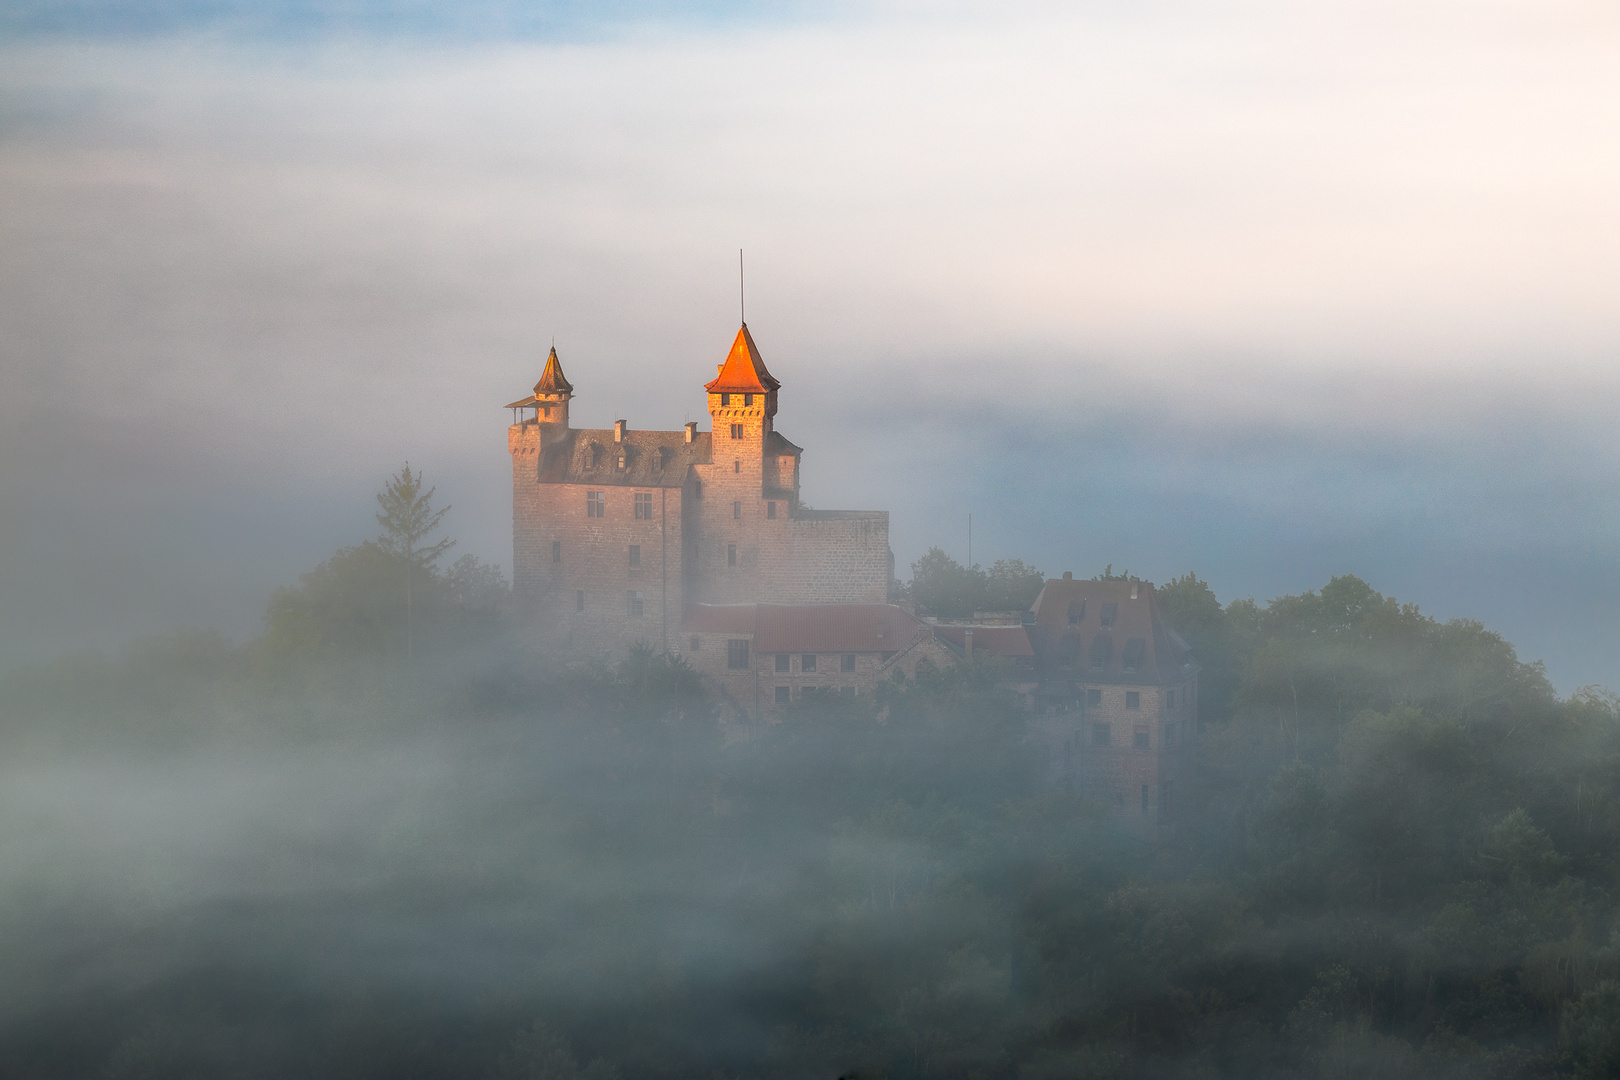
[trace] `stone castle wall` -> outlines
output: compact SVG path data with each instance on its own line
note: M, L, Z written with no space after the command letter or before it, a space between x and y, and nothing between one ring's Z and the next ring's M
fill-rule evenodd
M641 640L655 648L676 648L683 601L683 491L679 488L581 484L538 483L535 474L544 424L509 428L513 470L514 590L535 615L544 637L586 650L622 648ZM635 518L633 497L638 493L652 495L651 520ZM589 516L587 494L601 491L603 517ZM631 592L641 593L641 615L632 614ZM639 565L630 564L631 545L639 548Z

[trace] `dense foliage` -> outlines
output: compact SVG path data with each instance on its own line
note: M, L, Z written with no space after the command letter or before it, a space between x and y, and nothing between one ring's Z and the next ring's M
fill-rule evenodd
M399 647L392 554L365 544L341 553L274 601L265 637L244 647L201 633L138 643L121 661L79 657L9 677L0 688L10 796L0 830L5 1005L0 1012L0 1074L25 1076L638 1077L1603 1077L1620 1072L1620 698L1593 689L1559 700L1540 671L1478 623L1437 622L1349 577L1304 595L1224 605L1192 574L1169 583L1160 597L1206 665L1197 817L1157 846L1142 846L1115 828L1104 810L1049 785L991 663L932 672L869 697L806 699L780 726L724 729L698 677L679 660L639 650L616 664L563 666L526 648L501 611L492 567L429 574L413 663Z
M1043 572L1017 559L999 559L987 569L979 565L963 566L938 547L932 547L911 566L911 580L900 587L900 598L912 602L920 613L947 618L966 618L978 611L989 612L1021 611L1028 608L1040 592L1044 581Z

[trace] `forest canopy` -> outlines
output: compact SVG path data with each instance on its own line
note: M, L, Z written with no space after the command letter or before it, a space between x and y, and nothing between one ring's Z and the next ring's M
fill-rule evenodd
M1349 576L1273 601L1223 603L1192 573L1159 587L1161 609L1198 652L1203 690L1193 818L1155 845L1134 840L1100 807L1050 782L994 662L965 663L859 697L805 698L776 726L722 726L714 698L682 659L639 648L626 657L569 663L522 646L498 569L466 556L446 568L378 540L344 549L273 598L261 637L240 646L212 633L186 633L136 642L118 659L76 656L5 677L0 703L13 794L0 833L5 845L3 1071L27 1076L636 1077L1602 1077L1620 1072L1620 698L1594 687L1564 698L1500 636L1469 620L1437 621ZM910 599L946 615L1027 603L1042 575L1016 560L967 571L934 549L914 567ZM405 574L412 587L415 648L403 636Z

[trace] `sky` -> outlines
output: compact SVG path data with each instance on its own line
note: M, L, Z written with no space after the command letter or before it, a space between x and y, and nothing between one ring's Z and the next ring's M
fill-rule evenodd
M1157 581L1195 570L1224 600L1298 593L1347 572L1440 618L1478 618L1546 666L1556 686L1620 685L1620 352L1620 11L1594 2L881 4L20 3L0 0L0 669L192 625L254 635L270 595L334 551L375 534L372 495L405 460L427 472L463 552L510 566L510 475L501 405L529 392L553 338L576 393L576 424L669 428L704 417L702 386L739 322L736 250L746 249L748 323L782 391L778 429L803 448L803 498L819 508L888 509L900 568L935 544L980 563L1009 556L1086 577L1111 564Z

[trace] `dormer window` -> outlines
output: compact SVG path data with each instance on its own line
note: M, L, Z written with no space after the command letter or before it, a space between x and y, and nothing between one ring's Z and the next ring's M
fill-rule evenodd
M589 448L586 460L586 468L593 469L599 467L603 449L599 444L592 443Z
M1100 625L1105 628L1112 626L1117 615L1118 604L1116 601L1102 604L1099 615Z
M1112 638L1107 635L1099 635L1093 641L1090 650L1090 664L1093 669L1101 670L1107 668L1112 658Z
M620 453L617 458L617 467L620 471L626 469L628 457L626 453Z
M1071 627L1080 625L1084 618L1086 610L1086 600L1082 599L1078 601L1071 602L1068 608L1068 623Z
M1139 637L1127 638L1122 658L1123 665L1126 670L1134 671L1143 665L1146 652L1146 639Z

